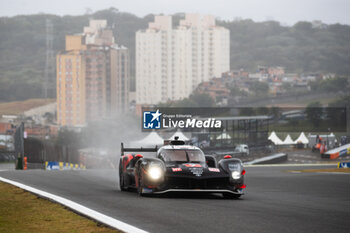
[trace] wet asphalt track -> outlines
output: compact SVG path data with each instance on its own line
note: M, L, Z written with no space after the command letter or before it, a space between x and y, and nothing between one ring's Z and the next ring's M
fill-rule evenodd
M158 197L139 197L136 193L120 192L117 186L118 174L113 170L59 171L31 170L27 171L1 171L0 176L9 179L61 196L147 231L154 232L281 232L349 232L350 226L350 174L286 173L288 169L299 169L296 167L248 167L246 176L247 186L246 195L237 200L230 200L224 199L219 195L212 194L190 195L174 195Z

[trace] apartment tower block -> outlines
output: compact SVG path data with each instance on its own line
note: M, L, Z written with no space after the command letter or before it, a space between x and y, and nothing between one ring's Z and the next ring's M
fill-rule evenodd
M216 25L214 17L209 15L190 14L186 14L185 19L181 20L177 27L173 29L171 16L155 16L155 20L149 24L147 29L136 32L136 102L138 105L147 104L155 104L172 100L178 100L188 97L197 86L201 82L210 80L211 78L220 77L222 73L230 70L230 39L229 30Z
M91 20L89 27L84 27L84 31L82 34L66 36L66 42L65 51L59 52L56 57L57 83L57 121L60 125L77 126L82 126L87 124L87 122L97 120L106 117L125 111L128 107L129 73L129 52L127 48L115 44L113 34L111 30L107 28L107 22L104 20Z

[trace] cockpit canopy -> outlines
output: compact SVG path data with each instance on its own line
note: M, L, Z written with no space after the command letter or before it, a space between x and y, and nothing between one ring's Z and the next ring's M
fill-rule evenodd
M180 162L184 163L187 162L204 163L205 161L205 156L201 150L197 149L164 149L162 150L161 150L158 156L161 159L165 162Z

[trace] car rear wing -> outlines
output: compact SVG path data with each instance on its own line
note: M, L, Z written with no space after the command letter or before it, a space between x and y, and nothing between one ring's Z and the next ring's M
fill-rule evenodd
M124 152L156 152L158 151L158 147L156 146L152 148L142 148L144 147L137 148L128 148L124 147L124 145L125 144L121 143L121 156L125 155L124 154Z

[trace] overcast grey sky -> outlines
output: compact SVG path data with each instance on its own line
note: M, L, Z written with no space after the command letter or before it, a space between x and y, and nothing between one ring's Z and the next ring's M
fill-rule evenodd
M223 19L231 20L237 17L246 18L250 18L256 21L274 20L291 25L298 21L304 20L308 21L317 20L321 20L326 23L335 23L350 24L350 0L55 0L0 0L0 16L12 16L20 14L25 14L48 13L62 15L76 15L85 14L87 7L94 11L114 7L124 12L129 12L137 15L142 16L152 13L157 14L162 13L167 14L171 14L179 12L200 13L212 14Z

